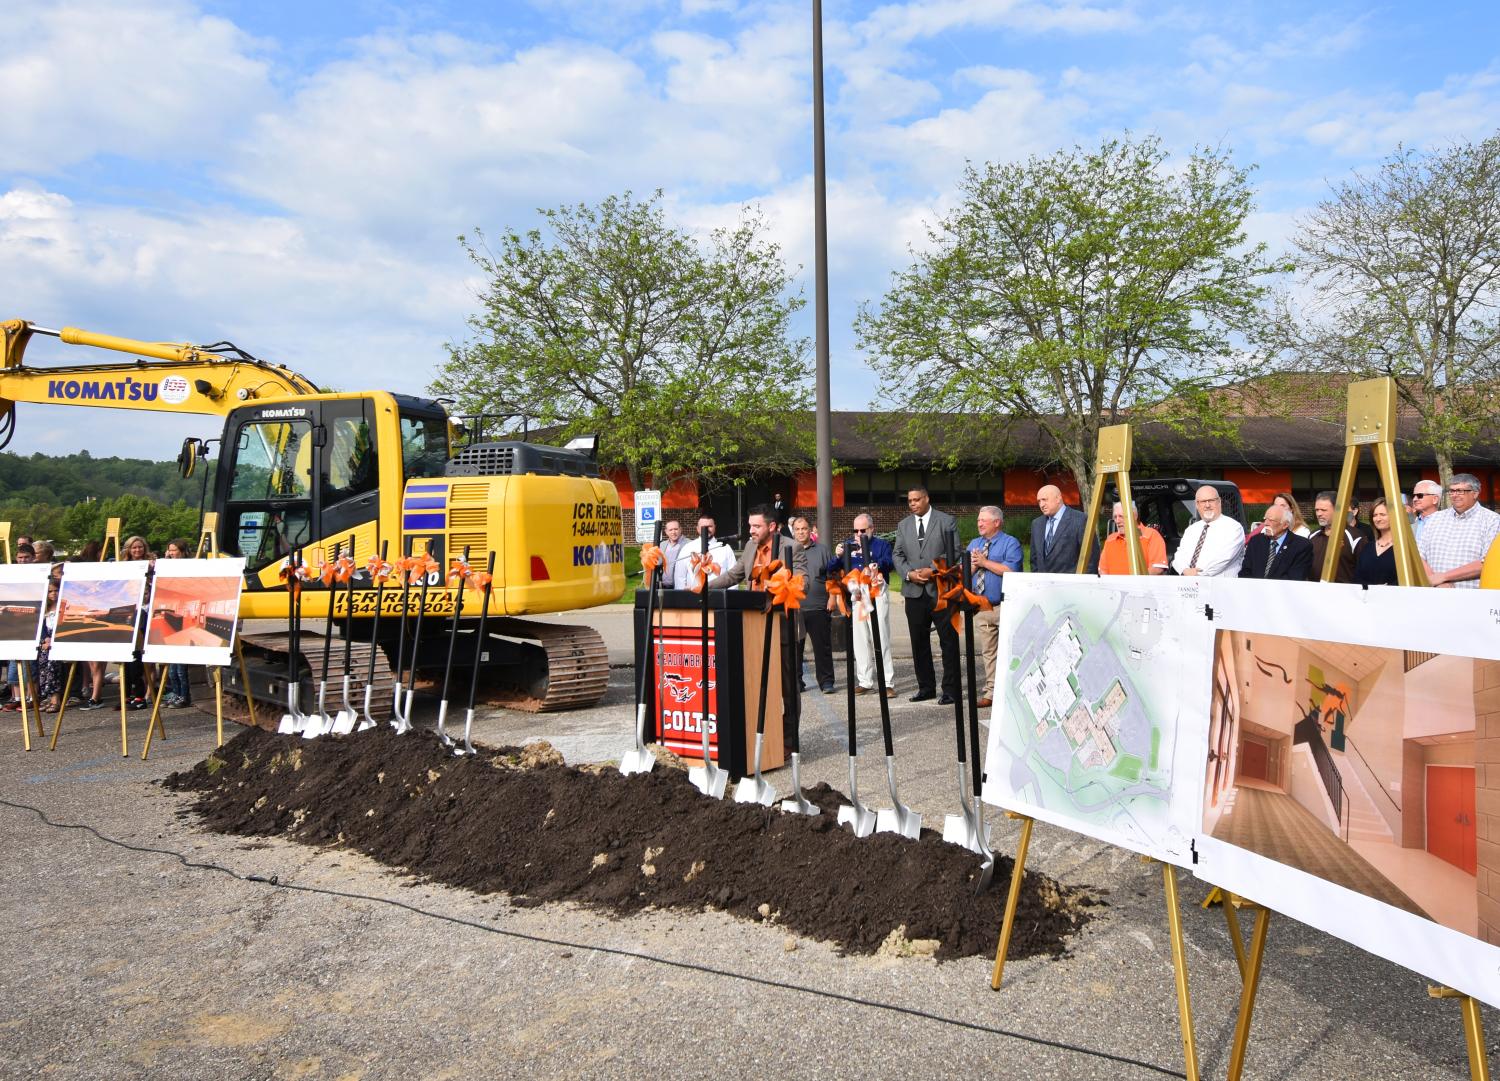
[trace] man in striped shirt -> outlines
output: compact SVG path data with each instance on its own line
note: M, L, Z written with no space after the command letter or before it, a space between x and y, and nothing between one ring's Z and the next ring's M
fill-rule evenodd
M1500 531L1500 515L1478 504L1480 481L1471 474L1453 474L1447 489L1450 507L1432 516L1422 531L1419 548L1432 585L1459 588L1477 588L1484 558Z

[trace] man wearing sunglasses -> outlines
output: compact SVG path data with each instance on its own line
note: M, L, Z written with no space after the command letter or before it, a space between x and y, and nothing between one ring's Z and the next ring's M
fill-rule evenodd
M1424 528L1441 509L1442 488L1436 481L1424 480L1414 485L1411 499L1412 525L1414 537L1420 541Z
M1450 479L1447 491L1449 507L1435 515L1424 528L1418 544L1431 585L1458 588L1478 588L1480 575L1486 555L1500 533L1500 515L1479 504L1480 481L1471 474L1454 474Z

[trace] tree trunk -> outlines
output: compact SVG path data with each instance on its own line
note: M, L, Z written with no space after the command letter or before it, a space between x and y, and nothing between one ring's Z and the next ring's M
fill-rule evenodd
M1446 447L1436 447L1435 454L1439 475L1439 482L1445 493L1453 473L1453 455Z

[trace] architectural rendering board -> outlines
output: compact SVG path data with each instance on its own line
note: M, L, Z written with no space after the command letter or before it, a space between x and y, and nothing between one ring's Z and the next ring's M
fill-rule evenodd
M93 660L98 661L128 661L134 657L136 632L145 588L145 578L149 565L145 560L109 563L66 563L59 595L59 614L50 656L53 661Z
M990 728L983 797L987 802L1179 865L1191 862L1191 841L1201 824L1199 778L1206 750L1212 627L1204 610L1204 586L1194 578L1130 578L1027 574L1008 579L1001 617L999 659L1004 678Z
M1215 635L1208 751L1202 764L1203 812L1198 873L1207 880L1490 1002L1500 1001L1500 860L1481 839L1500 825L1480 812L1492 783L1500 797L1500 766L1491 779L1486 762L1500 759L1500 631L1492 602L1473 592L1256 581L1215 583L1212 596Z
M47 564L0 565L0 659L15 660L33 660L36 656L46 602L50 568Z
M211 665L229 664L237 622L240 594L243 584L244 559L186 559L156 561L143 659L148 662Z

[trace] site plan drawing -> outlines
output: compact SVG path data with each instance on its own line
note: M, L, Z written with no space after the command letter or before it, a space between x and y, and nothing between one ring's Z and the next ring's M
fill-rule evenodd
M1180 865L1189 862L1201 796L1200 772L1206 746L1213 634L1205 609L1202 584L1190 578L1019 576L1007 581L999 641L1000 688L990 729L984 793L985 801Z

